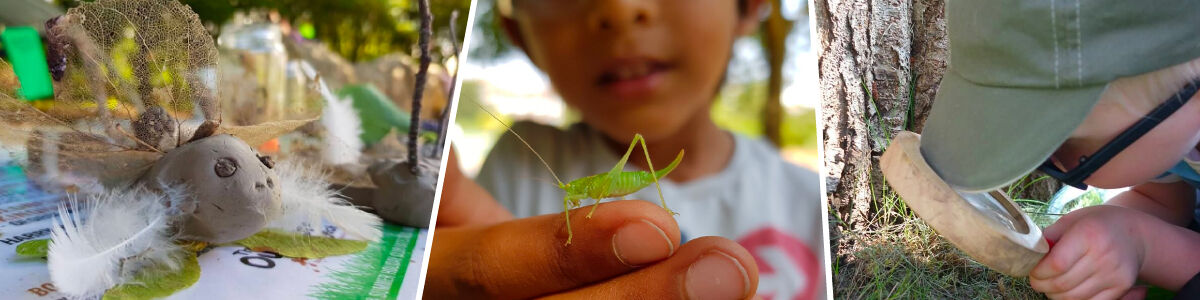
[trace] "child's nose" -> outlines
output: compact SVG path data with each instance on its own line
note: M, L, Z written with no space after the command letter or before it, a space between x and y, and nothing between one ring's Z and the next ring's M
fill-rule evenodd
M591 28L600 31L626 31L639 26L645 26L651 24L655 17L654 4L655 1L647 0L596 0L593 7L590 11L587 21Z

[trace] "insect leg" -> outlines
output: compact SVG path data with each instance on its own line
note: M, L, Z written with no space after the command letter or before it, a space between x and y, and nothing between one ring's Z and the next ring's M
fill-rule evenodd
M586 218L590 219L598 207L601 201L600 199L594 199L595 201L595 203L589 213L586 217Z
M655 186L659 195L662 207L669 213L672 215L677 215L677 213L669 209L666 204L657 178L654 174L655 170L651 161L650 157L648 153L648 149L646 145L643 137L639 134L635 134L634 143L640 143L644 152L646 160L648 166ZM633 144L631 142L630 152L633 148ZM629 154L627 151L626 158ZM623 158L622 163L625 162Z
M607 174L609 178L613 178L622 171L631 153L639 141L643 141L643 137L639 134L635 134L634 138L629 147L627 151L617 163ZM645 147L643 142L643 148Z
M568 207L570 201L568 197L564 197L564 214L567 228L568 232L568 239L564 245L570 245L572 240L573 234L571 227L569 213L569 205Z

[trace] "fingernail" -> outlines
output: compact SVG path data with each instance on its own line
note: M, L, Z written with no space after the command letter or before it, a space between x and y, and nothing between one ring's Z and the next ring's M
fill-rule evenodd
M734 258L721 252L713 251L703 257L691 265L685 276L685 287L690 299L744 299L747 295L747 288L750 284L747 272L743 266Z
M645 220L631 222L618 229L612 238L612 247L615 255L624 265L635 266L657 261L672 255L675 247L665 232L652 222Z

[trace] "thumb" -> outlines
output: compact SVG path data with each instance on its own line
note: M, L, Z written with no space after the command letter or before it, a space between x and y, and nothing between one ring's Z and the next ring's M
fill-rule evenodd
M1147 295L1148 291L1148 287L1144 286L1135 286L1126 292L1120 299L1125 300L1138 300L1145 299Z
M481 225L497 223L513 219L513 215L501 205L485 190L475 182L463 174L458 163L456 153L452 146L447 158L445 175L437 218L437 227L450 226Z
M1061 217L1054 223L1044 229L1043 230L1043 237L1050 243L1057 243L1064 233L1073 226L1075 222L1082 218L1084 215L1088 215L1091 211L1096 210L1096 207L1086 207L1071 212Z

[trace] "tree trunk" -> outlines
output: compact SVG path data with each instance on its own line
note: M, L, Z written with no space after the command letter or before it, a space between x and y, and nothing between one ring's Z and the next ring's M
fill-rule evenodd
M768 82L768 98L763 109L765 136L776 147L780 147L782 143L781 131L782 113L781 97L782 87L782 68L786 52L786 39L792 27L793 23L782 16L782 0L773 0L771 4L772 9L764 24L764 35L762 39L762 44L770 66L770 74Z
M814 0L818 42L818 64L822 97L822 130L826 181L831 217L830 231L833 250L840 254L856 245L838 243L842 231L868 228L873 211L873 198L885 185L877 165L878 158L895 131L907 129L919 132L948 61L948 45L945 40L944 0Z

